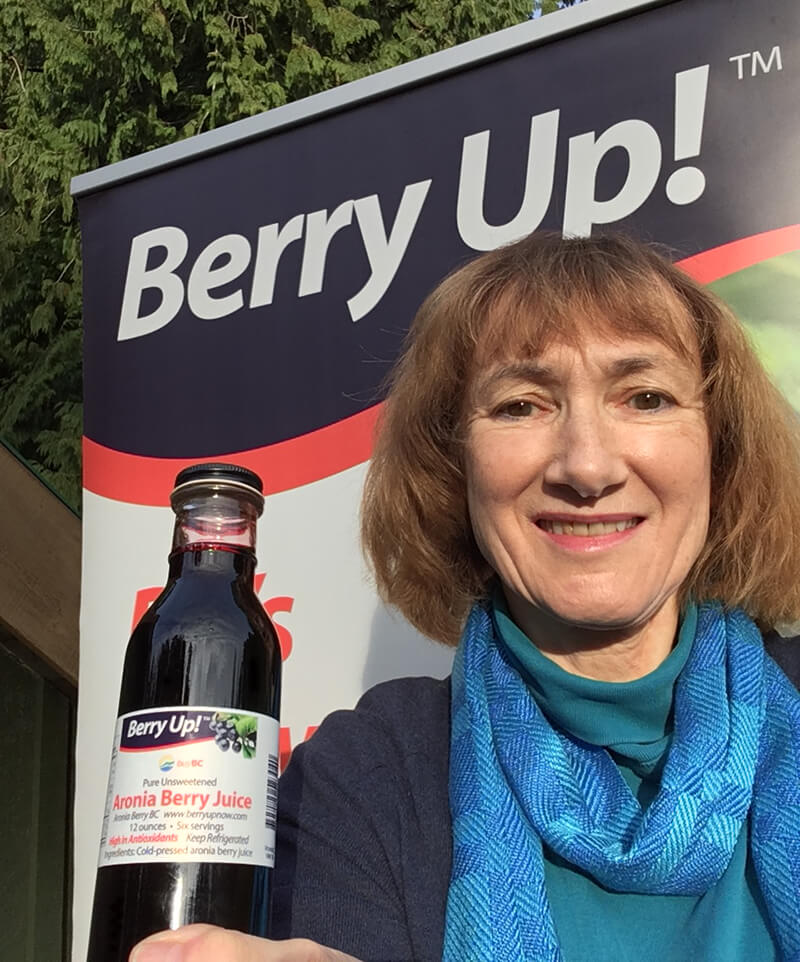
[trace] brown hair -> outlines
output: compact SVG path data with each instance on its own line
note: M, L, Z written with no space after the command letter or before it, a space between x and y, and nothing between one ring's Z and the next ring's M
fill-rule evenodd
M650 247L619 235L573 238L541 232L479 257L446 278L423 303L410 330L405 352L393 372L365 488L362 510L362 539L382 597L397 608L422 632L445 643L455 644L471 603L485 596L494 573L476 547L469 520L462 457L464 399L476 368L489 360L537 354L552 339L578 340L588 324L622 335L654 336L685 357L699 350L712 450L711 513L708 539L682 590L682 596L719 600L729 606L741 606L764 627L800 617L800 421L761 366L744 331L727 306Z

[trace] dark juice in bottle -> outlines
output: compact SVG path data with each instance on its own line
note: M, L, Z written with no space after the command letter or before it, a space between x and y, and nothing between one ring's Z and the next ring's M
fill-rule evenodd
M134 944L153 932L195 922L206 922L262 936L267 934L270 872L274 854L281 654L276 633L253 589L255 526L263 504L260 480L250 472L227 465L197 465L179 474L171 500L177 516L167 585L134 630L126 651L92 915L88 962L125 962Z

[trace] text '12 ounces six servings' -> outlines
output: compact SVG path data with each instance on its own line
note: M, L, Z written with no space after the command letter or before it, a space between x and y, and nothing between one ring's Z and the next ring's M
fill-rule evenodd
M136 626L126 650L101 841L87 962L125 962L133 945L153 932L195 922L206 922L258 935L267 935L270 871L274 862L281 656L276 632L254 591L256 525L263 508L262 482L254 473L233 465L209 464L190 466L178 475L170 500L176 517L167 585Z

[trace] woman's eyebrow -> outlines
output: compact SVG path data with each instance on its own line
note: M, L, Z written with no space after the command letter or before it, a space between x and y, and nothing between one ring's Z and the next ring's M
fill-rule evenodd
M506 380L522 380L537 384L550 385L557 384L562 379L552 367L530 360L521 360L501 365L489 371L479 382L479 388L486 389ZM605 366L606 375L612 378L619 378L649 371L657 368L671 367L671 359L661 354L640 354L615 359Z
M616 359L607 366L607 372L611 377L618 378L650 371L656 368L671 366L668 358L658 354L652 355L638 355Z
M552 368L533 361L518 361L501 365L492 369L483 377L479 379L478 385L479 389L486 389L506 380L524 381L547 385L557 383L559 379L556 373Z

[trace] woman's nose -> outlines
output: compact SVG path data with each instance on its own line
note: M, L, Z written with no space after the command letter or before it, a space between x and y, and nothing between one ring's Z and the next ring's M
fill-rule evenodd
M602 410L587 406L575 411L565 412L554 427L553 447L544 475L545 482L554 485L567 486L572 489L583 499L597 498L609 489L621 485L625 480L629 471L622 450L618 427Z

